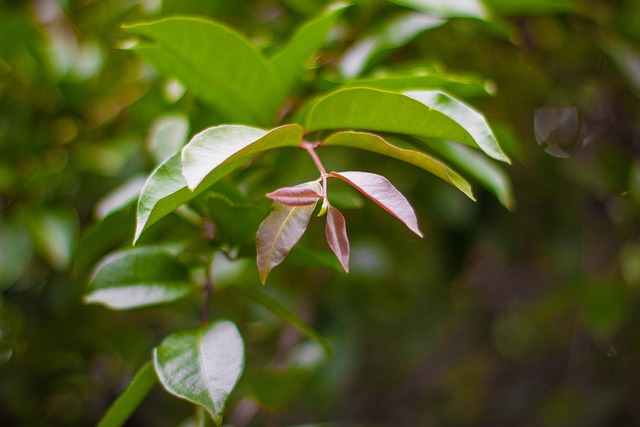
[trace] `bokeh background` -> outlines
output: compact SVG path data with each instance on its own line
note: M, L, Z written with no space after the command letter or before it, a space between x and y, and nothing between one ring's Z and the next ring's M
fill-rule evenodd
M485 113L514 161L508 169L518 205L511 213L479 187L477 204L417 168L372 154L335 149L318 152L329 169L366 170L386 175L415 206L425 238L419 241L375 205L347 196L345 211L352 243L352 273L345 275L329 260L319 221L283 265L274 271L265 290L300 315L332 343L336 355L328 360L279 318L229 291L214 295L213 313L236 320L247 344L247 369L229 404L226 421L233 426L640 426L640 141L640 3L634 0L488 1L496 16L491 21L436 11L446 22L375 58L366 73L423 65L462 74L486 83L493 96L469 96L467 101ZM210 17L235 27L266 51L285 40L294 28L323 5L320 1L281 0L213 1L179 0L0 0L0 426L86 426L96 422L165 334L198 325L200 300L192 298L170 306L121 313L81 303L90 268L108 251L130 245L134 224L134 207L108 213L104 197L120 186L144 178L157 162L151 142L184 143L184 138L219 122L217 113L122 47L128 41L121 23L179 14ZM306 95L327 89L338 71L340 57L351 44L404 8L384 0L358 0L346 13L310 73ZM302 181L314 168L302 152L288 151L264 156L236 178L257 194ZM187 426L194 409L155 388L126 426ZM173 239L199 232L176 217L159 229L147 241ZM233 279L261 286L254 266Z

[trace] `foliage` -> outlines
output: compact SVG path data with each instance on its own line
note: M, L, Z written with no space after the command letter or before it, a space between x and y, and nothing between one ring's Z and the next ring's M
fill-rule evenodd
M341 425L477 425L492 424L595 425L636 423L633 369L639 344L633 329L637 292L638 140L637 7L634 2L460 1L452 2L363 0L326 6L317 1L247 2L146 1L66 2L47 0L30 3L0 1L0 209L0 425L223 425L292 425L336 420Z

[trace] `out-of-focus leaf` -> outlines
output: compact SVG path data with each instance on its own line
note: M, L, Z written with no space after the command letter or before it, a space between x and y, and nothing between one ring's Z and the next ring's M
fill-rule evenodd
M344 217L337 209L332 206L329 206L327 212L326 225L325 232L327 241L330 247L347 273L349 270L349 242L346 229L346 222Z
M364 88L348 88L335 91L315 101L304 117L305 129L309 132L321 130L344 129L380 131L444 139L459 142L480 149L495 159L508 162L506 155L502 152L485 119L480 113L463 103L439 91L413 91L402 93Z
M0 218L0 290L4 289L12 284L25 272L29 265L33 252L33 244L27 228L15 221L9 221L5 218Z
M640 97L640 49L633 45L617 38L610 37L603 42L603 47L621 72L630 88L636 96Z
M219 320L198 329L176 333L164 339L160 345L154 349L154 364L158 378L165 389L176 396L201 406L208 411L217 427L222 426L222 418L228 397L235 386L244 368L244 344L237 328L231 321Z
M134 242L138 239L143 231L156 222L199 194L218 180L239 167L247 160L261 152L275 148L299 145L302 135L302 129L297 125L292 124L266 131L256 128L234 125L224 125L208 129L195 136L182 152L171 157L156 169L150 176L142 190L138 206L136 233ZM185 175L194 187L193 192L188 189ZM184 176L180 158L184 164Z
M202 182L207 187L237 167L250 157L267 150L282 147L299 145L302 137L302 127L291 123L268 131L252 127L237 125L222 125L207 129L194 136L182 151L182 172L190 189L195 190Z
M484 0L485 4L491 9L497 13L503 15L525 15L565 13L575 10L575 0Z
M43 209L33 213L31 227L36 248L51 266L53 268L57 270L65 270L69 265L77 242L79 229L79 220L76 212L69 208L52 208L50 209Z
M382 208L401 221L413 232L422 238L423 236L419 229L416 214L406 198L384 177L376 174L365 172L331 172L328 176L337 178L346 182L368 197Z
M386 50L404 46L422 32L442 25L445 21L438 18L415 12L403 12L392 16L371 32L348 49L340 61L339 70L342 76L346 78L353 78L362 74L377 55Z
M432 150L441 156L447 162L475 179L492 193L493 193L503 206L510 210L515 209L515 201L511 184L508 175L494 162L471 148L459 144L443 141L424 139L423 142Z
M474 201L471 185L462 177L456 172L438 160L420 151L415 149L408 144L398 139L394 140L392 145L388 140L374 134L361 132L344 131L332 134L322 142L322 146L344 146L362 149L378 153L383 155L401 160L419 167L433 174L456 187Z
M96 427L119 427L123 425L135 410L157 382L157 377L155 373L151 362L147 362L136 374L125 390L116 400L105 414Z
M160 164L170 157L184 146L187 141L189 130L189 122L187 117L183 114L170 114L162 116L155 120L151 127L150 133L147 141L147 145L157 163Z
M315 205L322 196L313 189L308 187L284 187L269 193L265 196L282 205L289 206L296 206Z
M620 326L629 307L629 294L628 289L618 283L597 280L590 283L583 283L581 316L587 328L595 338L608 343L613 335Z
M238 33L225 26L213 21L197 18L175 17L148 23L141 23L125 26L126 30L140 36L150 39L152 42L141 42L130 48L150 62L161 72L169 76L176 77L198 96L232 120L251 124L268 125L274 120L278 103L281 99L281 89L270 65L251 43Z
M288 253L304 234L311 218L315 205L297 206L284 206L274 201L272 211L261 224L258 230L256 238L257 262L261 280L264 285L271 270L285 259ZM321 191L321 185L316 181L299 185L314 189L317 193Z
M481 0L389 0L394 3L414 9L425 13L443 18L456 18L460 17L471 18L475 18L483 20L488 18L488 12L483 4Z
M113 213L122 210L135 202L139 197L142 189L146 181L145 177L139 175L131 178L121 185L106 195L97 202L94 210L94 214L97 219L103 219Z
M326 39L329 32L342 12L348 5L342 2L330 4L321 15L307 22L301 26L291 38L286 46L284 47L271 58L271 64L284 93L287 94L294 88L301 78L305 71L307 63L311 56L322 46Z
M239 245L253 245L256 231L260 223L264 218L265 210L259 209L254 205L248 204L236 204L219 194L214 193L207 197L207 204L215 226L214 235L214 240L234 246Z
M327 357L332 357L332 350L330 344L314 329L303 321L290 310L281 303L264 292L249 286L234 286L232 289L240 292L254 300L280 317L304 335L321 345Z
M160 304L168 303L183 297L195 289L190 280L188 269L170 253L161 249L147 247L124 250L111 254L100 262L91 276L84 299L86 303L101 304L116 310L124 310Z

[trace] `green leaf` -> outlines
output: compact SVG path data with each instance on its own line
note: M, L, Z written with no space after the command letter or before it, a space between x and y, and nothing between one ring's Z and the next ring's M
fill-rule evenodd
M499 146L484 117L478 112L460 101L440 91L415 91L400 93L364 88L348 88L335 91L315 101L303 118L307 132L323 130L346 129L381 131L456 141L480 149L490 156L498 160L510 162Z
M199 194L218 180L243 165L245 161L264 151L287 146L294 147L299 145L302 137L302 128L294 124L282 126L269 131L238 125L224 125L208 129L195 136L184 148L181 154L174 155L157 168L150 176L142 191L138 205L136 232L134 242L138 240L142 232L150 226ZM196 186L193 191L189 190L185 176Z
M189 122L188 117L184 114L174 113L164 115L156 119L152 124L147 141L147 146L157 164L161 163L183 147L187 140L189 132Z
M536 14L546 14L565 13L572 12L575 8L576 0L484 0L485 4L494 11L502 15L519 15L528 16Z
M126 30L150 40L140 42L130 48L152 64L162 73L177 78L198 96L222 113L227 115L230 120L254 124L269 125L274 120L282 95L278 80L269 64L253 45L241 35L225 26L213 21L197 18L175 17L147 23L140 23L124 26Z
M461 176L456 172L438 160L430 156L425 153L415 149L410 145L400 140L396 139L392 143L380 136L369 133L347 131L332 134L322 141L322 146L343 146L362 149L378 153L383 155L401 160L419 167L433 174L456 187L474 201L471 185Z
M481 0L389 0L394 3L411 8L418 11L443 18L456 18L460 17L471 18L475 18L483 20L488 18L489 14Z
M413 12L403 12L395 15L388 19L348 49L340 61L339 70L342 76L348 78L353 78L362 74L377 55L386 50L401 47L426 30L441 26L445 21L425 14Z
M286 46L271 58L271 64L285 94L289 93L294 88L305 72L307 63L312 56L324 43L329 32L340 15L349 4L339 2L329 5L321 15L307 22L299 28L291 38Z
M515 209L515 201L511 184L508 176L499 166L476 151L459 144L424 139L423 142L432 150L441 156L444 160L453 165L463 172L475 179L492 193L493 193L503 206L510 210Z
M137 175L132 177L100 199L96 204L94 210L94 215L97 219L102 220L107 217L132 205L139 197L146 180L145 176Z
M162 386L171 394L201 406L208 411L217 427L222 426L222 418L227 399L237 382L244 368L244 347L242 338L236 326L231 321L219 320L197 329L175 333L163 340L161 344L155 348L153 354L155 369Z
M41 254L51 267L57 270L62 271L69 267L78 238L79 230L79 219L75 209L68 207L55 207L57 208L41 209L32 213L31 229L37 252Z
M0 216L0 291L14 283L28 269L33 253L33 244L27 228L18 221Z
M235 286L229 289L235 290L254 300L280 317L304 335L321 345L327 357L332 357L332 350L330 345L327 340L322 337L317 331L303 321L290 310L281 303L264 292L249 286Z
M157 382L157 377L155 373L151 362L147 362L137 373L124 391L111 406L96 427L119 427L123 425Z
M195 289L190 280L188 269L170 253L156 248L136 248L116 252L102 260L98 265L92 275L84 298L86 303L101 304L116 310L124 310L171 302L186 295Z
M316 204L297 206L284 206L274 201L272 211L260 225L256 237L257 263L261 281L264 285L271 270L282 262L290 251L300 239L305 232ZM319 183L315 181L299 185L314 189L318 194L322 191Z

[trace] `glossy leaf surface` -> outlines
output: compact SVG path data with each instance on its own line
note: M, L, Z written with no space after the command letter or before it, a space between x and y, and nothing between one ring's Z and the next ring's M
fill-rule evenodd
M314 204L314 206L322 196L312 188L304 187L283 187L265 195L269 198L280 204L287 206L302 206Z
M271 270L285 259L288 253L304 234L316 204L301 206L284 206L274 201L272 211L261 224L256 235L257 263L261 280L264 285ZM317 181L300 185L320 192L321 188Z
M346 182L368 197L382 208L401 221L413 232L422 238L423 236L418 227L417 218L413 209L406 198L384 177L376 174L365 172L330 172L330 177L338 178Z
M322 146L344 146L353 148L357 148L370 151L401 160L419 167L433 174L456 187L474 201L471 185L461 176L455 171L436 159L400 140L394 139L392 144L389 140L377 135L369 133L348 131L334 133L322 142Z
M148 362L139 370L124 391L112 405L98 424L97 427L119 427L123 425L158 381L151 362Z
M84 298L86 303L100 304L116 310L124 310L171 302L180 298L191 292L195 288L190 280L188 269L171 254L161 249L153 248L135 248L114 253L101 261L96 268L92 275Z
M269 64L253 45L242 36L229 28L214 21L197 18L175 17L148 23L142 23L126 26L126 30L151 40L153 42L140 42L131 48L164 74L176 77L203 100L228 116L228 119L245 123L267 125L271 123L275 116L277 106L281 98L279 83Z
M233 125L224 125L208 129L195 136L182 152L171 157L156 169L149 178L142 191L138 205L136 233L134 241L138 239L143 231L156 222L199 194L218 180L243 165L245 161L262 152L270 149L288 146L296 147L302 138L302 129L297 125L287 125L268 131L245 126ZM193 191L189 190L185 176L194 186Z
M315 101L304 117L305 129L309 132L320 130L341 129L366 130L388 132L428 137L455 141L480 149L490 156L499 160L509 162L508 158L504 155L483 116L465 104L439 91L414 91L403 93L364 88L348 88L335 91Z
M237 382L244 368L244 344L237 328L231 321L219 320L197 329L175 333L163 340L161 344L155 348L153 354L155 369L161 384L171 394L201 406L208 411L217 427L222 426L222 418L227 399Z
M346 228L346 222L344 217L337 209L332 206L328 206L325 231L327 241L330 247L340 262L345 271L349 272L349 262L350 248Z
M312 56L324 43L329 32L344 9L348 6L346 3L339 2L329 5L321 15L307 22L301 26L282 49L271 58L271 64L285 95L292 90L300 80L306 69L307 63Z
M428 15L408 11L394 15L352 46L343 56L339 65L339 69L342 76L348 78L353 78L362 74L376 55L386 50L403 46L422 32L442 25L445 21Z

